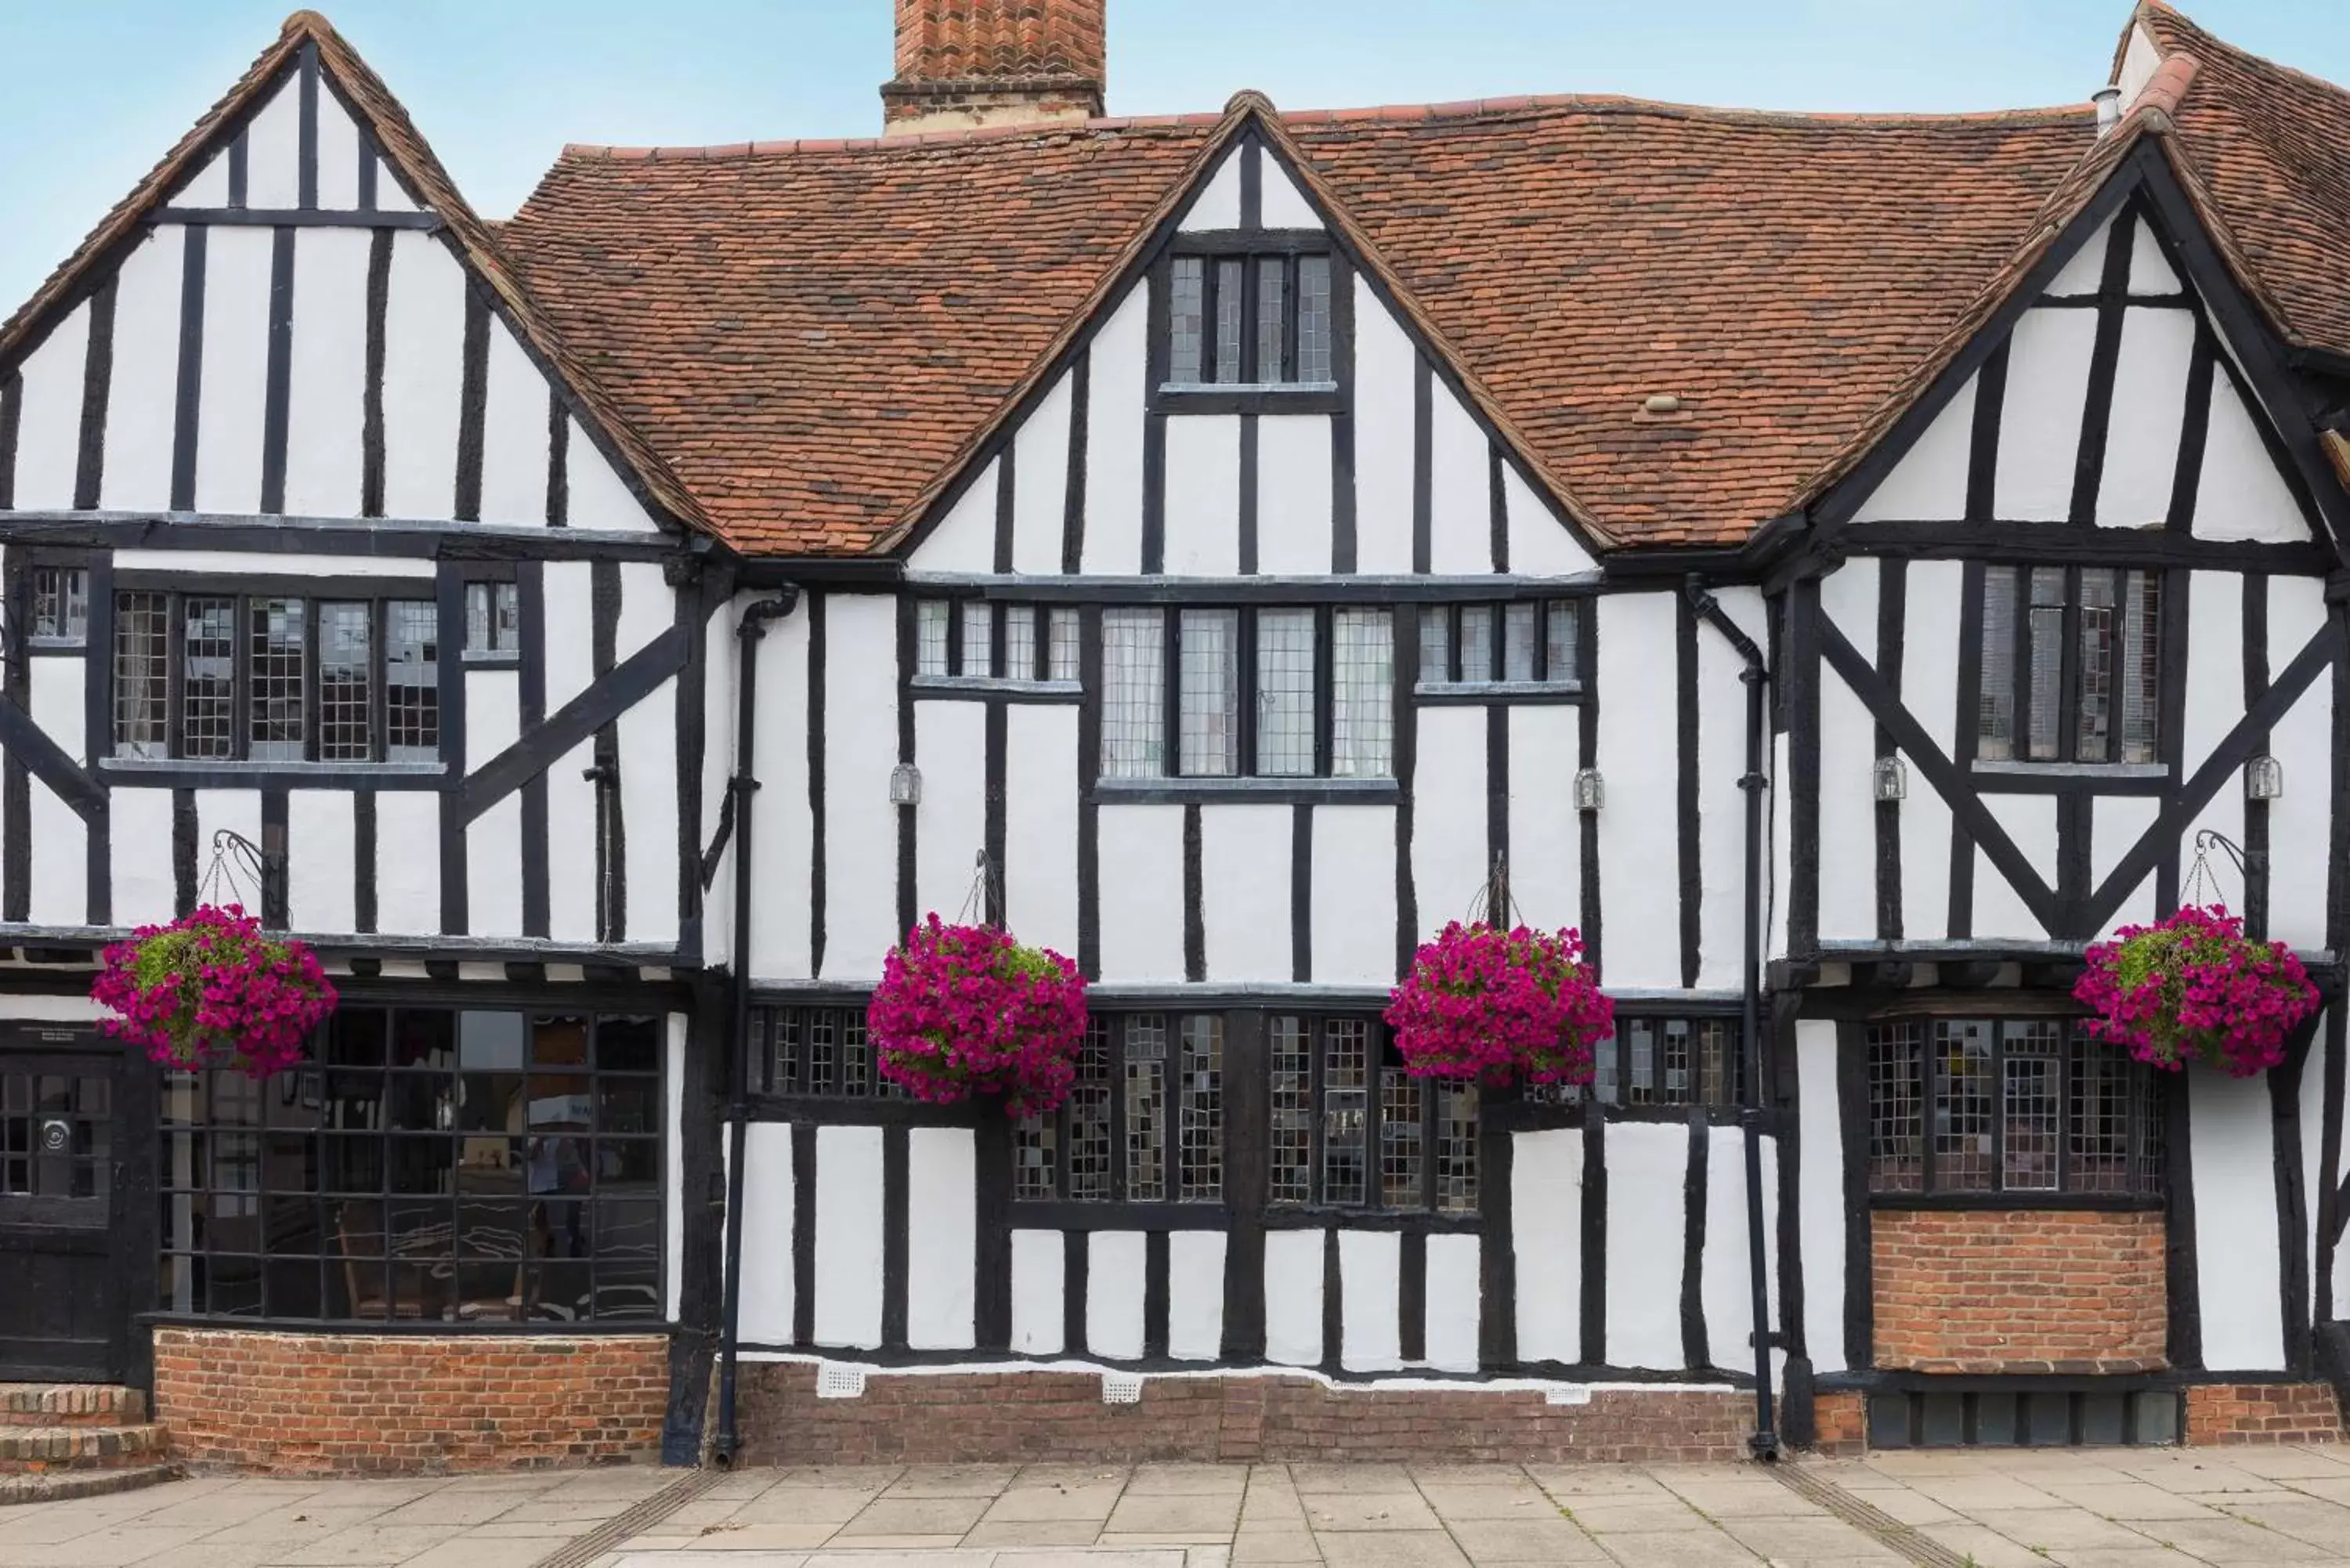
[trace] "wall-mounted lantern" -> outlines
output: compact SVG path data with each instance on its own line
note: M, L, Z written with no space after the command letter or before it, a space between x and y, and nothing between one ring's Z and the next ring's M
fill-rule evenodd
M2268 801L2281 798L2282 792L2282 779L2281 763L2273 755L2261 754L2251 758L2246 763L2244 775L2247 798L2253 801Z
M901 763L894 766L889 776L889 798L893 806L913 806L920 804L921 794L921 777L919 768L913 764Z
M1585 768L1576 773L1574 783L1574 798L1576 811L1596 813L1603 809L1605 794L1604 779L1597 769Z
M1908 789L1908 771L1904 762L1899 756L1887 756L1875 761L1872 772L1874 798L1879 803L1898 802L1906 799Z

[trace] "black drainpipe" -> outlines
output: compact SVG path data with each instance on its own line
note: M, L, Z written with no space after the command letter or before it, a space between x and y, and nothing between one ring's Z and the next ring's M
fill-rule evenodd
M724 1276L719 1397L719 1428L713 1447L720 1466L731 1466L737 1449L736 1405L744 1169L746 1156L748 1041L751 983L749 958L754 794L760 785L754 775L758 653L768 622L788 616L798 601L798 588L786 584L779 594L746 606L737 633L742 644L734 773L729 785L733 805L734 887L732 1015L730 1024L729 1159L725 1211Z
M1747 761L1739 786L1745 794L1744 909L1742 992L1743 1092L1740 1120L1743 1134L1756 1399L1756 1428L1748 1444L1758 1459L1774 1459L1779 1452L1771 1376L1773 1334L1770 1322L1761 1148L1763 1100L1761 1039L1762 867L1764 793L1768 786L1763 757L1767 742L1766 663L1759 648L1719 606L1694 575L1685 582L1685 592L1695 614L1715 628L1742 658L1747 702Z

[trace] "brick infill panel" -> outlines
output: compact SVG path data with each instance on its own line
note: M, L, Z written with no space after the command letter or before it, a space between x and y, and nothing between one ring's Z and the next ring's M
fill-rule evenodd
M551 1335L332 1334L160 1327L153 1337L156 1417L170 1427L173 1453L191 1467L297 1475L429 1473L588 1465L657 1458L669 1393L668 1340L662 1335Z
M2345 1434L2339 1402L2332 1387L2324 1383L2264 1383L2238 1385L2214 1384L2190 1386L2186 1392L2186 1440L2190 1446L2302 1443L2341 1440Z
M1871 1217L1875 1362L1881 1368L1960 1375L2020 1374L2088 1376L2149 1372L2166 1367L2165 1217L2158 1210L1946 1210L1879 1209Z
M1752 1416L1752 1395L1732 1387L1595 1388L1586 1405L1550 1405L1540 1389L1333 1386L1308 1376L1271 1373L1146 1377L1138 1404L1104 1405L1098 1373L1015 1370L962 1373L869 1373L860 1398L817 1398L812 1364L761 1362L743 1366L740 1411L745 1463L1139 1462L1159 1460L1545 1462L1720 1461L1743 1458Z

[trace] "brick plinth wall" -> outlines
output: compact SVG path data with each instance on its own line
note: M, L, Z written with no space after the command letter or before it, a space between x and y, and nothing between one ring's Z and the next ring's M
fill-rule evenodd
M660 1335L542 1336L315 1334L161 1327L154 1337L155 1403L177 1456L191 1465L282 1474L339 1475L461 1471L584 1465L657 1458L669 1391L668 1341Z
M1864 1396L1856 1391L1829 1391L1814 1395L1814 1414L1815 1438L1814 1446L1820 1453L1833 1455L1856 1455L1866 1450L1866 1408Z
M2141 1372L2164 1367L2167 1329L2164 1217L2155 1210L1877 1210L1871 1218L1876 1365L1883 1368L1952 1374L2050 1373L2066 1375Z
M2275 1383L2268 1384L2191 1386L2186 1392L2186 1441L2191 1445L2275 1444L2340 1440L2345 1436L2338 1401L2333 1388L2323 1383Z
M1596 1390L1586 1406L1551 1406L1541 1392L1524 1390L1334 1388L1310 1378L1275 1375L1146 1378L1137 1405L1104 1405L1099 1375L1059 1372L869 1375L860 1398L817 1398L815 1366L805 1363L745 1363L741 1371L740 1419L747 1463L1238 1461L1596 1461L1727 1460L1743 1457L1752 1417L1752 1395L1735 1389Z

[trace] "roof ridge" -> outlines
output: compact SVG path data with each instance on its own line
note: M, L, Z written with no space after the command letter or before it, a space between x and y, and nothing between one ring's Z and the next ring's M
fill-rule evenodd
M2238 46L2196 22L2176 6L2160 0L2140 0L2133 20L2151 16L2192 34L2199 47L2207 47L2211 56L2227 57L2230 62L2242 61L2298 79L2338 97L2350 98L2350 87ZM2156 38L2157 47L2161 47L2161 39Z

